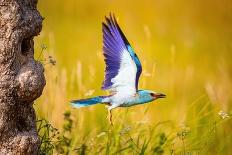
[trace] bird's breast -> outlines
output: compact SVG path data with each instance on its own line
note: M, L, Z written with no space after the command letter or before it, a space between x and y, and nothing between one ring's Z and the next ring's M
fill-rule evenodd
M129 98L125 99L122 105L120 106L123 107L129 107L135 105L140 104L139 97L140 96L135 95L133 96L132 96Z

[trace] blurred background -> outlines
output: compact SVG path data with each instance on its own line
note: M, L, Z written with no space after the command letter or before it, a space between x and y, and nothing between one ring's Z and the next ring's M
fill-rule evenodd
M66 150L62 148L63 153L74 154L84 150L88 154L167 154L230 154L232 142L232 123L231 119L232 107L232 2L228 0L190 0L186 1L182 0L148 0L142 1L102 0L98 1L92 0L88 1L72 0L60 1L62 0L51 1L39 0L38 8L44 18L42 31L35 41L35 58L44 64L47 83L42 96L36 101L35 106L38 119L45 119L70 140ZM168 97L145 105L128 108L119 108L113 112L114 127L110 126L107 118L107 111L104 105L98 105L91 107L79 109L73 109L69 104L69 100L107 94L100 89L104 76L104 70L105 66L102 51L102 23L104 19L110 12L116 15L119 25L139 57L143 66L143 72L140 79L139 88L144 89L149 89L165 93ZM60 151L56 149L56 153Z

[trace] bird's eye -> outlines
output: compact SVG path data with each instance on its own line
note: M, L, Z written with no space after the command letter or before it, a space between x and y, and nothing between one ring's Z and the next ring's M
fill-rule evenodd
M150 94L152 97L156 97L154 93L150 93Z

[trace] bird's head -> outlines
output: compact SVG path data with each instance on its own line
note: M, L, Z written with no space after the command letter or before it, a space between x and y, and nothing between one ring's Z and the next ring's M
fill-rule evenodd
M165 98L166 96L166 95L161 93L151 92L150 94L151 96L154 100L160 98Z
M138 92L139 96L148 102L155 100L159 98L164 98L167 96L165 94L159 93L153 91L147 90L139 90Z

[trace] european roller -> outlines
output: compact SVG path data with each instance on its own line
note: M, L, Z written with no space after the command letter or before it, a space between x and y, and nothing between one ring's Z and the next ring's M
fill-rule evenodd
M111 110L120 107L129 107L144 104L155 100L159 98L164 98L166 95L149 90L139 90L138 85L139 79L142 72L142 67L141 62L123 33L116 20L114 16L110 15L109 17L106 17L106 22L102 22L103 40L103 53L106 66L105 71L105 78L102 85L102 90L109 90L110 94L105 96L100 96L84 99L79 99L71 101L73 107L77 108L90 106L98 104L104 104L108 105L108 109L110 114L110 121L111 123Z

